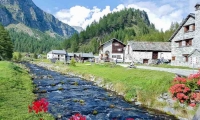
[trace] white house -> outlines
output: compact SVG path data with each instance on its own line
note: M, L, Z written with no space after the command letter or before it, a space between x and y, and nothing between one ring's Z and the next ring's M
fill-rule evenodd
M196 8L195 14L192 13L187 16L187 17L182 23L179 27L171 37L170 39L171 43L172 55L172 60L171 65L178 66L185 66L192 67L192 66L196 67L200 67L200 47L199 49L200 43L200 4L196 4L195 8Z
M159 59L164 62L170 62L171 60L171 51L170 42L142 42L128 41L128 43L125 49L125 62L129 63L129 62L142 63L154 63Z
M47 53L47 59L55 59L61 61L65 61L66 59L66 51L64 50L53 50Z
M117 62L123 62L124 60L124 47L127 46L120 41L120 40L114 38L100 45L99 50L99 56L100 60L106 61L107 62L112 61L117 59Z

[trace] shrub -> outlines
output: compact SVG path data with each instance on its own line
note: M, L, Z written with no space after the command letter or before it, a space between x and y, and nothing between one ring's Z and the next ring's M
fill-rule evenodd
M13 59L12 57L13 60L18 62L21 61L22 56L20 52L14 52L13 55Z
M76 62L74 58L75 57L73 57L70 62L70 65L75 66L76 66Z
M172 95L173 98L178 100L181 103L186 103L193 107L195 106L198 101L199 103L199 99L200 95L199 97L200 94L198 90L200 90L200 70L198 73L194 74L191 75L186 78L180 77L176 77L173 82L173 85L171 86L169 90Z
M34 52L33 58L36 59L38 58L37 54L35 53Z

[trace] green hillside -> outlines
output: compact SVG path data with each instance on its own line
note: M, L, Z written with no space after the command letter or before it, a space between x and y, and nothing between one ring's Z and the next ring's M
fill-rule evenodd
M95 22L95 21L83 31L79 34L75 34L70 38L64 41L63 46L63 48L67 49L69 51L75 52L79 51L84 52L90 52L97 53L99 45L113 38L116 38L120 40L126 44L128 40L129 42L130 40L143 41L168 41L169 38L177 27L177 23L172 23L171 28L165 32L157 30L155 28L154 24L150 23L147 13L145 11L141 11L137 9L129 8L131 9L125 9L118 12L111 13L101 18L99 22Z

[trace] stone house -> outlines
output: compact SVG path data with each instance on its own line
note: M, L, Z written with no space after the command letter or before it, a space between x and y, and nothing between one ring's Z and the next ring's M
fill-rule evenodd
M47 59L54 59L60 61L66 61L66 54L67 54L65 50L53 50L47 53Z
M128 63L132 62L132 61L136 63L144 63L148 64L155 63L159 60L161 60L161 62L170 62L171 60L171 43L169 42L142 42L128 41L128 43L125 49L125 62Z
M192 67L192 66L196 67L200 67L200 47L199 49L200 43L200 4L196 4L195 7L196 9L195 14L192 13L187 16L187 17L181 24L175 32L171 37L170 39L171 43L172 55L172 60L171 65L178 66L185 66Z
M99 50L99 59L105 62L108 62L116 60L118 62L124 62L124 47L127 46L120 41L120 40L114 38L100 45Z

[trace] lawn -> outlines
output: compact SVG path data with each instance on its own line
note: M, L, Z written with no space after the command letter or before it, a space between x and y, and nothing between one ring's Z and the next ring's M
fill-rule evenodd
M32 102L35 98L34 94L32 93L33 89L32 81L31 80L29 75L27 71L26 71L20 67L10 62L2 61L0 61L0 108L0 120L39 120L39 116L38 118L34 113L28 113L28 105L32 103ZM43 114L45 119L46 120L51 120L54 118L48 114Z

